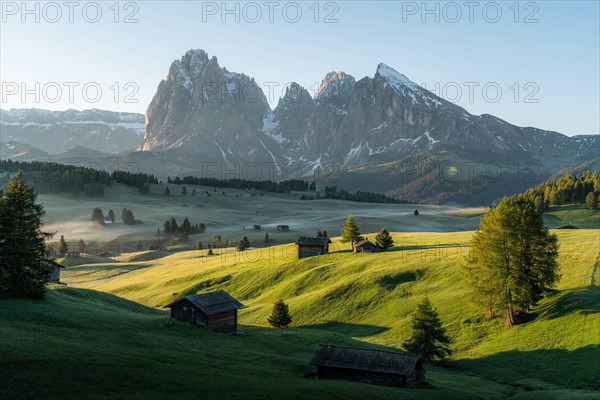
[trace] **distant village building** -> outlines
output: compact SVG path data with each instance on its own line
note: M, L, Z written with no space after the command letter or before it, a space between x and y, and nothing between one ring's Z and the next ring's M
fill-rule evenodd
M253 224L253 229L256 230L261 230L261 225L255 224L254 226Z
M364 239L354 244L354 252L357 253L370 253L383 251L380 247L373 243L368 240Z
M53 283L60 283L60 270L61 268L65 268L64 266L51 260L48 260L48 264L52 267L52 269L48 277L48 282Z
M298 259L309 257L322 255L328 253L329 249L329 245L332 241L327 237L300 237L295 243L298 247Z
M289 225L278 225L277 227L277 231L284 232L289 231L290 228Z
M245 306L224 291L220 290L207 293L187 296L176 301L163 308L171 308L171 318L188 322L222 333L228 333L237 332L237 310Z
M316 366L316 378L321 379L339 379L387 386L404 387L415 387L423 383L425 378L424 361L421 356L374 350L367 350L327 345L320 345L309 363Z
M80 257L80 252L78 251L70 251L68 252L67 252L66 256L69 257Z

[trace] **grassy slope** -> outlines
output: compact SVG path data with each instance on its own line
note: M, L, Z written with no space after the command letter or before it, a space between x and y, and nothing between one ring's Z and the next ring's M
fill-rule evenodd
M435 368L427 369L428 386L418 390L389 388L343 382L306 379L302 376L311 369L307 364L318 342L356 345L353 340L337 334L303 329L292 329L284 332L261 328L244 328L244 335L232 336L209 332L186 324L169 321L167 314L105 293L71 288L56 288L49 292L47 302L2 299L0 311L2 342L0 349L0 397L13 400L43 398L78 399L144 399L149 398L172 399L192 398L251 399L303 398L310 399L397 399L399 395L407 399L446 398L450 399L501 398L516 392L514 388L475 377Z
M65 273L67 282L112 293L154 307L160 307L183 295L215 289L225 289L249 306L240 313L240 322L246 326L264 327L272 304L277 298L286 298L294 317L294 325L317 335L328 333L349 336L357 340L398 348L409 333L410 313L426 294L437 307L454 341L456 366L461 372L533 389L552 389L554 394L586 395L569 389L600 389L596 384L600 363L596 356L600 350L600 299L597 286L591 286L594 270L598 276L599 230L577 230L573 231L557 231L561 245L560 260L562 276L557 295L544 301L539 308L540 315L534 322L508 330L503 329L500 321L480 321L477 308L468 302L460 267L468 253L469 232L455 233L395 233L394 237L400 246L384 254L356 254L342 251L322 257L296 261L293 246L280 246L267 250L251 250L242 258L239 253L226 249L220 256L205 258L202 251L180 252L160 259L123 264L125 273L115 274L119 264L108 266L100 264L69 268ZM342 249L349 246L334 242L334 248Z

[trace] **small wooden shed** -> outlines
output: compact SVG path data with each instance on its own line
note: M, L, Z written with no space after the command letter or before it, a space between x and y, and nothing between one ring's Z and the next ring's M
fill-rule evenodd
M373 243L368 240L364 239L354 244L354 252L357 253L368 253L379 252L382 250L380 247Z
M245 306L223 290L200 294L186 296L164 307L171 309L171 318L188 322L222 333L228 333L237 332L237 310Z
M298 259L314 256L322 255L328 253L328 246L332 241L327 237L299 237L295 243L298 247Z
M329 345L320 345L309 363L316 366L316 375L318 379L336 379L388 386L405 387L415 387L423 383L425 377L424 360L420 356L383 351L352 348Z
M64 266L52 260L47 260L47 261L49 265L52 269L48 277L48 282L55 283L60 283L60 270L61 268L65 268Z

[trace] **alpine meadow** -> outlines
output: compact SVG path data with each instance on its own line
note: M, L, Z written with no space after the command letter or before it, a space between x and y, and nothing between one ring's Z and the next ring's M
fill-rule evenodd
M596 2L264 2L1 2L0 51L0 399L424 399L600 400L600 4Z

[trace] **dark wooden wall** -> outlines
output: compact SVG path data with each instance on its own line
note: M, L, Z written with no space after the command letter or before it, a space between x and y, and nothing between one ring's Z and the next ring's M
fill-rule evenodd
M321 255L327 252L327 250L320 246L312 245L298 245L298 258L300 259L308 257Z
M225 333L237 332L237 310L233 310L209 316L208 316L206 325L209 329L220 332Z

